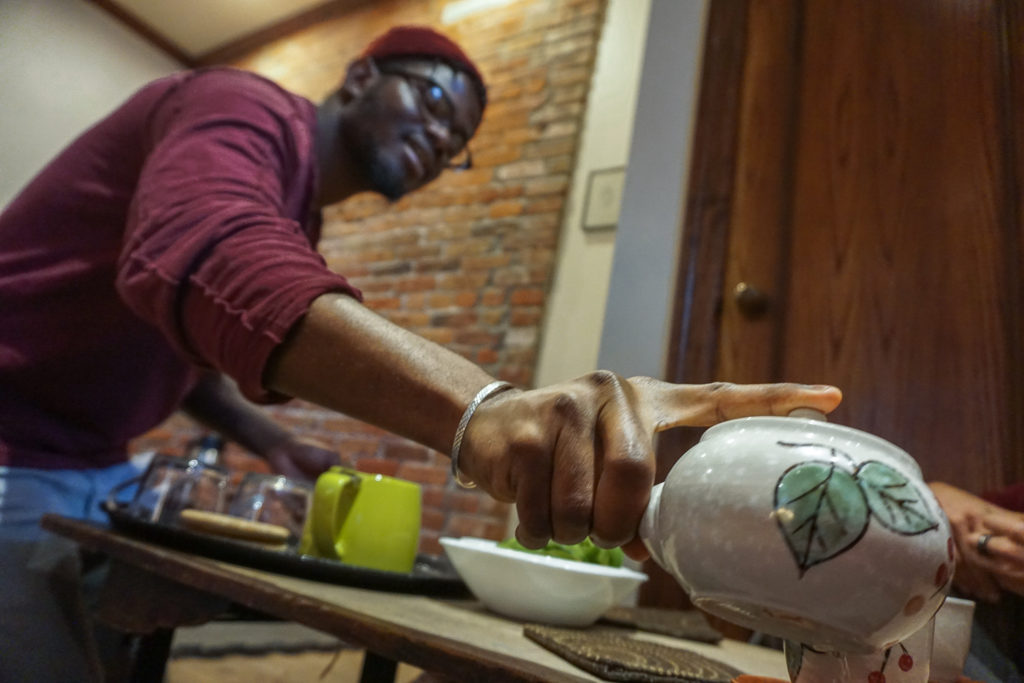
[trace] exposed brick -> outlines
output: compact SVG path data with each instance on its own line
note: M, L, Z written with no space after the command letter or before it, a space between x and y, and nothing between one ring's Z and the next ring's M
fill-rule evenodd
M445 258L436 258L420 259L414 262L414 269L416 273L439 272L446 272L458 270L460 266L460 261L456 258L447 257Z
M424 462L431 459L431 450L425 447L415 443L407 441L397 441L386 444L385 451L387 457L401 461L419 461Z
M583 83L580 83L562 88L557 91L552 98L552 102L556 103L571 102L584 102L586 98L588 90L587 85Z
M424 507L442 508L447 494L447 484L439 486L437 485L425 485L421 487L421 502Z
M438 275L437 282L439 289L478 289L487 284L488 274L484 273L451 273L453 274Z
M551 85L557 88L580 83L585 83L589 81L591 77L591 70L585 66L573 65L562 65L551 70L548 77L551 81Z
M571 155L566 155L546 158L546 169L549 174L554 174L569 171L573 167L574 161Z
M441 531L444 527L448 516L439 510L423 507L421 514L421 528L437 531Z
M509 313L509 324L516 327L537 325L541 321L542 314L540 308L525 308L519 307L512 309Z
M445 255L451 257L481 254L487 252L492 247L492 241L488 239L472 239L470 240L463 240L459 242L445 245Z
M400 245L395 247L394 252L397 260L404 260L414 266L419 263L427 259L438 257L441 253L441 246L434 244L430 245L416 244Z
M431 319L431 324L440 328L452 328L456 329L465 327L477 323L477 314L471 310L459 310L457 311L434 314Z
M491 147L474 154L473 161L474 165L482 167L492 167L510 163L519 160L522 156L522 149L519 145L513 146L510 145L501 147Z
M421 532L418 550L419 552L430 555L443 555L444 550L439 541L440 535L437 531L423 529Z
M524 156L531 158L557 156L571 154L575 148L575 140L570 137L559 137L546 139L524 145Z
M499 353L493 349L482 349L477 353L475 361L479 364L485 365L497 362L500 358Z
M477 492L470 491L459 489L453 489L446 492L442 503L443 507L454 512L469 513L475 513L480 507L480 500L482 496Z
M462 344L486 346L493 345L499 341L500 335L495 334L486 330L478 329L464 329L456 331L455 336L455 342Z
M395 283L395 290L399 292L414 292L434 289L436 286L436 277L428 275L414 276L399 278Z
M496 376L500 379L521 386L530 386L532 378L532 369L519 366L504 366L497 371Z
M551 176L528 181L525 185L524 192L527 196L541 195L545 195L557 193L563 197L568 185L568 176L564 175Z
M426 328L415 330L418 335L430 341L443 345L448 345L455 341L455 331L449 328Z
M528 202L524 209L524 213L531 214L557 211L561 211L564 203L563 195L557 195L542 198Z
M489 527L490 523L485 519L463 516L454 516L450 519L445 531L446 534L458 537L463 536L484 538L488 538ZM500 536L490 536L494 540L500 540Z
M547 275L551 272L549 267L553 263L555 255L554 249L534 248L536 249L529 249L519 252L519 257L522 262L529 266L538 266L538 268L531 268L531 272L535 270L538 274Z
M381 452L382 442L378 440L358 439L349 438L341 441L337 444L335 448L343 458L347 458L353 461L374 458Z
M399 467L396 477L412 481L427 484L441 484L448 480L449 475L448 471L445 467L419 463L402 463Z
M455 305L455 295L449 292L432 292L428 294L427 302L427 306L432 309L438 309L447 308Z
M498 179L503 180L526 178L544 175L548 169L542 160L530 160L509 164L499 167L496 172Z
M537 339L537 331L536 327L510 327L506 333L505 338L505 344L508 349L523 348L531 349L535 346Z
M381 277L351 279L358 284L364 295L370 295L383 292L386 293L393 291L395 279L391 277L379 276Z
M484 309L479 312L479 320L485 325L494 328L500 326L505 319L506 315L506 312L504 308L495 308L493 309Z
M505 302L507 294L505 289L490 288L483 291L481 295L480 303L486 306L495 306Z
M369 268L370 274L377 276L402 274L410 272L413 266L409 261L403 260L377 264Z
M530 279L528 269L521 267L513 267L504 269L494 274L493 284L498 286L507 288L516 285L526 284L530 283Z
M396 297L376 297L368 296L364 298L364 304L369 308L376 311L391 309L397 309L401 307L401 301Z
M397 476L400 467L400 463L394 460L375 458L361 458L354 461L355 468L360 471L375 474L379 474L392 477Z
M579 102L571 102L557 103L551 102L533 112L530 117L531 124L546 123L560 121L564 119L575 118L582 114L583 103Z
M520 201L514 200L497 202L491 204L488 213L489 217L494 218L502 218L519 215L523 212L523 205Z
M510 297L510 302L514 305L539 305L543 303L546 294L543 290L535 288L520 288L513 291Z
M463 268L467 271L477 271L482 270L491 271L502 267L508 265L511 259L510 255L505 252L500 254L495 254L476 256L468 256L463 259Z
M479 223L473 227L473 236L480 238L495 238L505 239L508 235L515 234L519 229L520 218L513 220L508 220L488 221Z

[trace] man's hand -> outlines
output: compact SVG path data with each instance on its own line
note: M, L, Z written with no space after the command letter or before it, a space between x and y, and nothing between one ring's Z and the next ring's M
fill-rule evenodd
M290 478L302 481L314 481L323 472L332 466L343 464L339 454L308 439L288 439L268 449L263 455L267 459L273 470Z
M954 583L957 589L969 596L989 602L997 602L1004 589L1024 596L1024 515L1004 509L954 486L939 482L934 482L929 485L950 521L956 547L957 561ZM979 550L979 541L983 535L989 535L984 554Z
M841 401L841 392L833 387L790 384L740 385L721 383L702 385L676 385L645 377L624 378L602 370L569 382L534 390L504 392L480 405L464 436L460 460L461 471L498 500L516 503L520 523L515 536L527 548L540 548L550 539L570 545L589 535L597 545L609 547L622 545L633 558L642 559L647 553L635 535L648 501L655 474L654 433L676 426L709 426L725 420L754 415L787 415L791 410L803 407L830 413Z

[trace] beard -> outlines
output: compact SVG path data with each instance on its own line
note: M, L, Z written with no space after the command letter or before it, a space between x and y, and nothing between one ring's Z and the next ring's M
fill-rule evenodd
M383 149L366 138L361 138L355 146L356 156L365 179L368 183L371 190L379 193L392 202L396 201L405 195L407 191L405 185L405 170L401 161L385 153Z

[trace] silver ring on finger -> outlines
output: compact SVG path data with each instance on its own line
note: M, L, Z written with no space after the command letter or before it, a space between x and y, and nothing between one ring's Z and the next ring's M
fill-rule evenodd
M985 557L991 557L991 552L987 546L993 535L986 533L979 536L976 544L976 548L979 554Z

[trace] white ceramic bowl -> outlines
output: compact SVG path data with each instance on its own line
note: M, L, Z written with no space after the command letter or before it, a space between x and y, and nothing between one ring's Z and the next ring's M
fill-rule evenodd
M496 541L466 537L460 538L442 537L440 541L456 570L472 592L485 606L497 613L520 620L554 625L583 626L591 624L611 607L619 603L648 578L645 574L626 568L618 568L546 556L498 547Z

